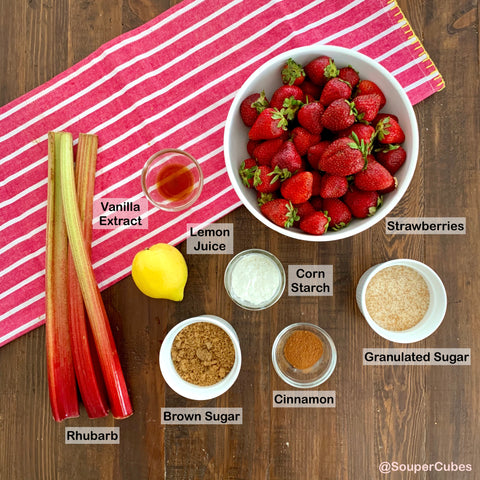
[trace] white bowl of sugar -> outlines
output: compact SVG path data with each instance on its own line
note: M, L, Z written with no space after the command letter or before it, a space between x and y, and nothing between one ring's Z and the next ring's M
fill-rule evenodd
M421 341L435 332L442 322L445 315L447 304L447 295L442 281L433 269L421 262L410 259L396 259L373 266L364 273L357 284L356 299L360 310L371 328L382 337L393 342L406 344Z

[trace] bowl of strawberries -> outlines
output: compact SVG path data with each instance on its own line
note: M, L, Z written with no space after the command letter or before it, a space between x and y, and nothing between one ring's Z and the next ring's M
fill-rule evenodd
M415 171L418 153L419 137L416 117L407 95L396 79L382 66L367 56L346 48L324 45L316 45L287 51L267 61L249 77L236 94L227 117L224 134L224 151L227 170L233 187L246 208L259 220L272 229L287 236L308 241L331 241L353 236L373 226L394 209L406 191Z

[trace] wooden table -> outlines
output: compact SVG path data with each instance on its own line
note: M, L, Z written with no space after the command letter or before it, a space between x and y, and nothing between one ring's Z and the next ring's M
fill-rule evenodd
M398 2L444 77L447 88L415 106L421 137L419 163L412 183L394 216L467 217L467 235L386 235L384 222L355 237L333 243L300 243L276 234L254 219L241 207L221 221L235 224L234 252L253 247L265 248L278 256L284 264L332 264L334 269L334 295L322 297L287 297L271 309L256 314L237 307L226 297L222 277L230 255L196 255L187 257L190 274L183 303L148 299L137 290L130 276L104 292L135 410L133 417L117 423L110 417L90 422L83 410L80 418L67 422L68 426L120 426L121 445L65 445L65 424L55 424L50 414L45 367L45 331L43 326L0 349L0 479L5 480L56 479L262 479L309 480L389 478L378 472L380 462L471 464L475 473L392 473L391 478L440 479L480 479L479 417L480 405L479 330L478 165L478 13L475 1L459 0L428 2L402 0ZM5 104L77 62L106 41L153 18L170 6L169 1L136 1L0 0L1 87L0 104ZM379 337L366 325L355 303L355 286L362 273L373 264L399 257L415 258L433 267L443 279L449 298L447 314L439 331L415 347L472 348L472 366L362 366L362 348L396 346ZM230 391L216 400L197 402L185 400L166 387L158 367L158 351L165 333L180 320L203 313L212 313L229 320L236 327L245 358L238 380ZM282 327L300 320L319 324L332 335L338 350L338 364L333 376L320 388L336 391L336 408L306 409L272 408L272 391L288 389L273 370L270 357L273 340ZM243 407L243 426L163 426L160 413L163 406Z

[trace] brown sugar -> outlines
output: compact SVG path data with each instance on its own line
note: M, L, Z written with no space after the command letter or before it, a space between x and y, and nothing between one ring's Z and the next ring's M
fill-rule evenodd
M303 370L312 367L321 357L323 353L323 344L319 337L307 330L299 330L292 333L287 340L284 347L284 354L287 361L295 368Z
M229 373L233 366L235 359L235 353L233 344L227 333L221 328L216 325L206 322L199 322L188 325L178 333L173 342L171 352L171 357L177 373L187 382L201 386L208 386L219 382Z
M410 267L399 265L384 268L372 277L366 289L365 299L368 312L374 321L383 328L393 331L402 331L413 327L422 320L429 307L430 297L428 286L424 278L417 271Z

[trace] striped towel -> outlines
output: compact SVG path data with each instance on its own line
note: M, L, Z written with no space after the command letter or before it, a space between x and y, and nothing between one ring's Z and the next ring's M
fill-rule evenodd
M244 80L266 60L286 50L311 44L332 44L357 50L377 60L393 73L415 104L444 87L441 77L396 4L390 0L248 0L185 0L144 25L107 43L85 59L46 83L0 109L0 210L1 214L0 255L0 346L44 323L44 267L47 178L47 131L69 130L76 139L80 132L97 134L99 138L95 199L106 197L137 199L142 197L140 173L146 159L161 148L172 147L188 150L201 163L205 178L204 191L194 207L179 214L148 210L148 230L132 229L94 230L92 260L101 290L128 275L133 257L138 250L158 242L179 243L187 237L187 223L209 224L241 205L227 177L222 150L223 127L231 101Z

